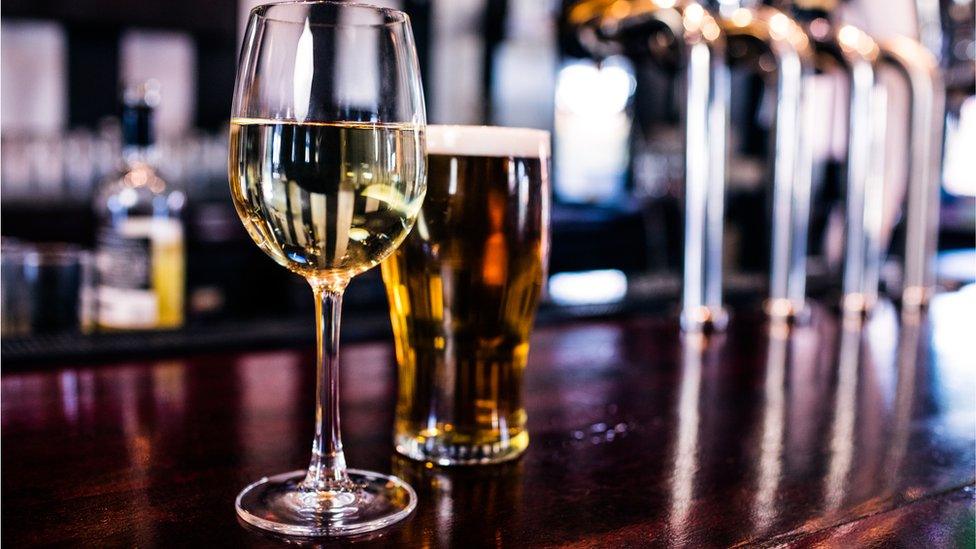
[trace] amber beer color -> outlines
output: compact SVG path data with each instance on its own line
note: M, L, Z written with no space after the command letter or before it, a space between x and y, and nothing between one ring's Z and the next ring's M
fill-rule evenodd
M539 130L492 127L428 126L428 191L415 227L395 254L381 265L390 305L399 369L399 388L395 427L396 450L409 457L445 465L500 462L517 457L529 445L521 385L529 351L529 338L547 267L549 235L549 133Z

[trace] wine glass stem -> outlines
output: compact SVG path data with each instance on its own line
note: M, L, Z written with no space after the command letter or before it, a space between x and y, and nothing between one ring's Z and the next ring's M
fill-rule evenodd
M339 283L310 280L315 298L317 361L315 436L313 443L311 463L303 484L306 488L322 491L337 490L348 486L348 480L340 433L339 404L339 382L338 359L341 306L345 282Z

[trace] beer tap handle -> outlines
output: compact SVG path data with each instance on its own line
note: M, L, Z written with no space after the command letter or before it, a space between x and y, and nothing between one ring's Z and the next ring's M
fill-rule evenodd
M880 274L884 244L887 240L883 235L884 220L883 209L885 190L884 178L886 155L884 138L887 126L887 95L884 86L875 85L870 103L872 111L868 176L865 181L863 218L864 228L864 265L861 294L869 307L877 303L880 281Z
M929 50L914 40L904 37L897 37L880 43L882 61L897 70L906 80L910 92L909 144L906 156L908 164L908 178L905 199L906 230L903 269L903 280L900 298L906 311L918 311L926 305L935 287L934 258L937 244L945 94L942 76L935 58Z
M846 197L845 201L846 231L842 286L843 296L841 305L845 314L866 315L875 304L877 291L877 266L871 262L876 248L873 229L876 218L872 216L871 210L878 209L877 184L872 181L872 157L874 144L875 118L879 114L875 108L875 66L879 53L877 43L862 31L852 26L842 26L837 33L837 44L849 80L848 137L846 157ZM869 278L873 278L873 289L869 283Z
M740 36L756 39L766 44L774 60L777 79L777 104L775 114L775 135L772 192L773 199L770 286L766 310L775 319L801 319L807 312L805 298L807 235L809 221L812 155L808 129L813 115L805 77L813 71L813 50L809 39L799 24L777 9L763 6L752 9L739 7L729 11L722 5L722 27L731 41Z
M681 325L687 331L724 330L728 316L722 306L722 248L727 159L726 145L729 110L730 79L725 58L725 44L717 23L701 6L692 3L684 11L687 99L685 146L685 242Z
M568 22L576 29L578 41L593 54L599 56L615 53L624 53L637 58L650 57L683 70L686 84L684 121L685 161L685 238L681 322L683 329L693 332L725 329L727 317L722 305L722 247L725 199L730 82L726 60L725 39L719 24L703 6L695 2L666 2L589 0L576 4L568 13ZM647 32L666 32L680 45L676 50L654 48Z

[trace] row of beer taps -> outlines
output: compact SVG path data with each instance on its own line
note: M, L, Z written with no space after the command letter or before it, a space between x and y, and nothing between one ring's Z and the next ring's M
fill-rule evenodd
M935 56L919 42L905 37L876 40L858 28L837 20L834 0L781 0L768 5L755 0L580 0L567 14L581 44L597 57L619 54L667 57L680 66L684 85L685 210L682 327L691 331L725 328L728 317L723 301L723 229L729 168L730 70L740 61L734 54L736 43L760 48L771 61L777 101L774 113L769 189L771 198L769 282L764 311L774 319L797 321L807 315L807 245L811 210L811 182L814 170L811 137L817 124L834 115L846 120L846 146L840 175L844 216L844 240L839 307L846 315L867 316L878 300L882 258L890 236L883 226L881 206L887 185L885 163L903 162L906 175L904 198L905 238L901 286L895 293L905 311L922 311L933 291L935 246L937 234L945 91ZM817 112L821 103L813 101L812 76L827 69L842 74L847 97L844 113ZM887 89L878 74L891 69L901 78L910 100L908 119L887 114ZM885 157L887 135L896 124L905 125L909 143L904 157Z

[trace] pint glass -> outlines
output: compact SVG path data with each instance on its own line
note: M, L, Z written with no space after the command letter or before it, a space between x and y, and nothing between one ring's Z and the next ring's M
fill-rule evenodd
M395 449L405 456L442 465L495 463L518 457L528 446L522 384L529 348L529 336L545 277L549 244L549 169L550 141L548 131L494 127L428 126L428 193L414 229L395 254L381 265L389 301L399 369L399 387L395 426Z

